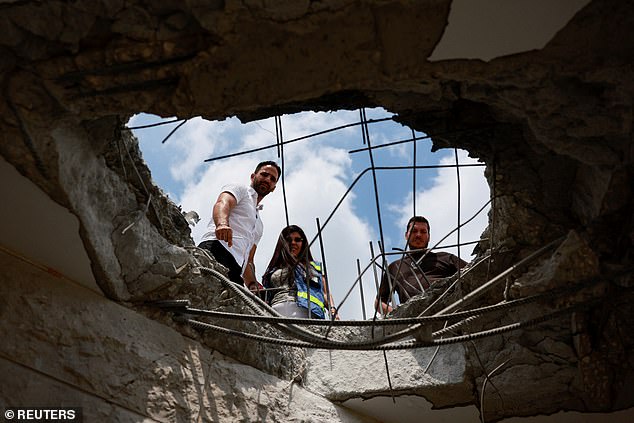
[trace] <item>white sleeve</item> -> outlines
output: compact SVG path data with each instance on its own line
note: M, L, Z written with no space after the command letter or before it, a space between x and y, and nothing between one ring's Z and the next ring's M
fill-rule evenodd
M246 188L242 185L236 184L227 184L222 187L221 191L229 193L234 196L234 197L239 204L248 193Z

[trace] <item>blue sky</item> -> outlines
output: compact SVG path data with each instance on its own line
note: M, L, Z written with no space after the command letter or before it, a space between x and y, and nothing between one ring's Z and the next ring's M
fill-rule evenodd
M139 139L144 158L151 170L154 181L185 211L196 210L202 219L192 230L194 241L198 243L210 218L213 204L223 185L229 182L247 183L256 164L263 160L274 160L280 163L276 147L246 155L205 163L205 159L276 143L274 118L243 124L235 118L212 122L197 118L187 122L165 142L160 143L178 123L133 131ZM350 150L363 148L361 125L348 128L289 144L284 146L285 178L289 221L302 227L310 238L316 235L316 217L322 224L359 173L370 166L369 153L365 151L349 154ZM366 172L347 197L323 232L325 254L331 288L337 304L342 300L357 276L356 260L360 259L362 270L370 260L369 242L378 251L379 230L371 172ZM437 242L457 226L457 177L455 168L440 169L419 169L416 174L416 212L427 217L431 223L431 244ZM404 247L404 225L413 212L412 170L377 171L377 181L386 251ZM358 122L360 118L358 111L306 112L281 117L284 141L338 126ZM279 232L286 225L281 180L276 190L263 200L262 218L265 225L265 232L256 254L256 272L260 277L270 259ZM467 220L489 200L489 190L483 175L483 167L469 167L460 169L461 222ZM369 124L370 139L373 146L413 137L411 129L391 121ZM376 166L412 166L413 144L405 144L376 149L373 153ZM454 149L445 149L431 154L431 141L418 140L416 165L455 164ZM486 226L487 209L461 230L461 242L477 240ZM345 319L362 319L359 291L356 289L340 310ZM363 279L366 309L369 316L375 291L373 272L367 272ZM136 126L159 122L159 117L142 114L132 118L127 125ZM367 119L391 117L390 113L382 109L366 109ZM460 256L470 261L472 245L460 249ZM459 150L460 164L478 163ZM321 257L319 244L315 243L311 249L315 257ZM456 243L455 234L441 244L446 245ZM458 253L456 249L446 248L442 250Z

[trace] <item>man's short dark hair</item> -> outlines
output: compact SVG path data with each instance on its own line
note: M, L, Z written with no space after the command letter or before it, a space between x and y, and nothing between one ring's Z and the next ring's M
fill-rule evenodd
M254 173L257 173L262 167L267 166L271 166L275 168L277 170L278 174L278 180L281 176L281 169L279 165L276 162L272 161L263 161L258 164L255 169Z
M408 232L409 231L411 227L415 222L426 223L429 232L430 228L429 222L425 217L421 216L413 216L408 222L406 228L406 232Z

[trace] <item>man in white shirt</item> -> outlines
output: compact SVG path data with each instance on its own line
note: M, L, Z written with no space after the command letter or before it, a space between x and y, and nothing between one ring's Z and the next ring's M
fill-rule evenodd
M274 161L266 161L258 164L251 178L251 185L229 184L224 186L213 208L212 218L208 225L208 230L203 236L199 247L209 250L215 258L219 262L229 269L229 279L238 284L244 284L252 290L256 287L257 281L253 262L257 244L263 234L263 225L258 213L262 206L258 204L268 194L274 190L281 173L280 167Z

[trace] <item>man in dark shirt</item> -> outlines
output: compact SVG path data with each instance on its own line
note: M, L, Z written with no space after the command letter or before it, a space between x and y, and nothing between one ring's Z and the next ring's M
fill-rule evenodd
M452 254L444 252L435 253L427 250L430 237L429 222L423 216L414 216L408 222L405 237L408 246L407 250L417 250L412 252L404 252L404 257L388 265L389 275L384 272L379 290L379 294L375 301L375 309L378 310L379 300L384 314L393 310L389 304L391 295L390 286L398 295L401 303L405 302L414 296L420 294L430 287L438 279L449 277L456 273L458 269L464 267L467 263Z

